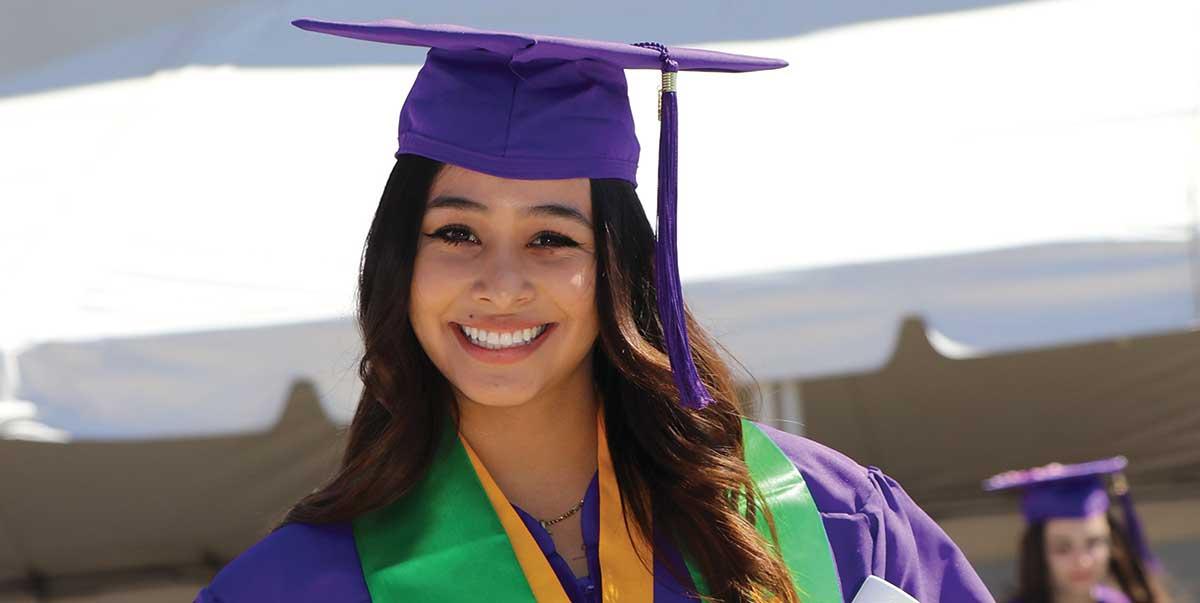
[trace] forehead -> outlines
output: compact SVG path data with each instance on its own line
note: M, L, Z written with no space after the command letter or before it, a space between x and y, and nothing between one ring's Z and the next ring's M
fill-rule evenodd
M1061 537L1085 537L1108 534L1109 528L1106 516L1102 514L1097 514L1084 518L1058 518L1047 520L1046 525L1046 534L1048 538Z
M430 191L430 199L445 196L462 197L495 208L507 205L516 207L551 202L575 207L586 215L590 215L590 181L586 178L539 180L530 180L503 178L452 165L447 165L439 173L432 184Z

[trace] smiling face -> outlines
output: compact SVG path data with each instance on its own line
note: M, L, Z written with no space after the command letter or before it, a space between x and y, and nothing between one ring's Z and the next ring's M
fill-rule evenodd
M1055 593L1063 596L1083 598L1089 595L1107 574L1110 558L1110 528L1106 517L1102 513L1081 519L1062 518L1047 520L1045 527L1045 552L1050 576Z
M551 180L519 180L499 178L447 164L431 185L413 272L410 320L421 346L463 400L491 406L516 406L542 396L563 395L574 387L591 387L591 353L600 329L594 295L596 267L589 180L585 179Z

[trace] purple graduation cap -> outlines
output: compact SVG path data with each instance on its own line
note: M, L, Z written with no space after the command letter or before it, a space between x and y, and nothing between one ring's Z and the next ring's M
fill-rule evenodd
M785 61L647 43L629 44L477 30L453 25L418 25L398 19L363 23L341 23L301 19L292 23L305 30L370 41L431 48L400 112L397 154L411 153L500 177L520 179L619 178L635 184L640 147L635 134L624 69L661 69L663 83L660 99L660 142L655 273L659 314L674 377L684 405L701 409L711 400L698 375L690 354L678 268L676 223L677 167L677 106L675 80L677 71L748 72L785 67Z
M987 491L1000 491L1018 488L1022 490L1022 513L1030 524L1056 518L1084 518L1106 513L1110 506L1109 490L1106 477L1112 476L1113 490L1120 502L1131 543L1139 557L1151 567L1158 567L1158 561L1148 545L1122 472L1128 464L1125 457L1120 456L1102 460L1068 465L1056 463L1029 469L1009 471L986 479L982 487Z

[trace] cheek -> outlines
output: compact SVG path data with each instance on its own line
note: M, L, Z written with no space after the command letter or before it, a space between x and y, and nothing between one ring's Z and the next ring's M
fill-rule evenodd
M449 262L440 254L419 252L414 263L411 288L410 319L416 328L442 322L442 315L462 287L461 283L468 278L463 272L461 263Z
M1046 556L1047 562L1053 572L1057 574L1063 572L1070 564L1070 557L1069 553L1049 551Z
M548 290L558 306L581 326L591 331L597 330L598 316L595 301L595 263L589 260L551 267L550 276L546 281Z
M1077 552L1072 550L1051 550L1046 553L1047 564L1049 565L1052 575L1063 581L1067 580L1071 574L1075 571Z

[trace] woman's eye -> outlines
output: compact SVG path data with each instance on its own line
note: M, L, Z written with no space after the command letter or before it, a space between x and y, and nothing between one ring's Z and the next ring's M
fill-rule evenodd
M559 247L579 247L578 243L567 236L552 232L542 232L537 234L531 242L530 245L534 247L552 248Z
M439 239L448 244L453 245L458 245L466 243L473 244L478 244L480 239L465 226L457 225L449 225L441 228L431 233L425 235L431 238Z

